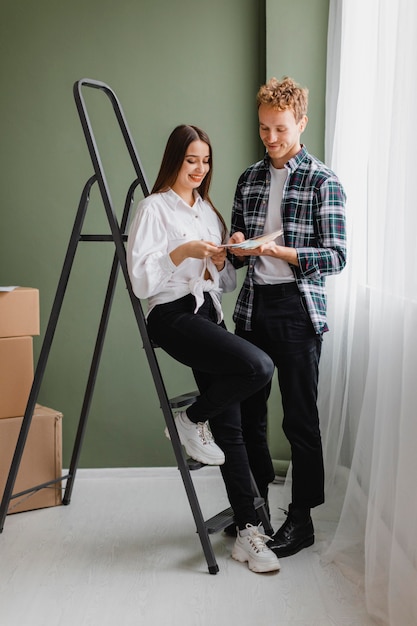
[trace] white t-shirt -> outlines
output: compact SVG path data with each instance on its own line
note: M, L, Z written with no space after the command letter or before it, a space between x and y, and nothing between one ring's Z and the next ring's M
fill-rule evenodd
M142 299L148 298L148 314L156 304L170 302L192 293L196 299L196 312L203 301L203 292L209 292L218 312L218 320L222 319L220 300L222 292L234 291L236 284L236 273L230 262L226 260L224 269L219 272L210 258L204 260L187 258L178 267L171 261L170 252L185 242L199 239L217 244L222 244L222 224L211 206L195 192L195 204L191 207L171 189L166 192L152 194L140 202L129 229L127 248L127 262L132 288L136 296ZM212 280L203 279L206 268L210 273Z
M277 169L270 164L271 179L266 221L264 228L264 234L282 229L282 223L281 206L284 187L288 172L286 168ZM290 282L294 281L294 275L288 263L280 259L268 256L261 256L256 259L254 271L254 282L257 284L274 284ZM279 244L283 244L282 236L275 241Z

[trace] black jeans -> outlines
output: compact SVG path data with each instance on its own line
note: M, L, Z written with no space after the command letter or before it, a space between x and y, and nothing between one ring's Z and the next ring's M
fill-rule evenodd
M220 466L230 503L234 511L236 522L243 529L246 523L256 524L256 514L254 510L248 458L242 432L240 402L266 386L273 375L274 365L267 354L252 344L228 331L223 323L217 324L217 317L210 294L205 294L205 302L195 315L195 296L188 295L173 302L156 306L148 316L148 328L150 336L155 342L176 360L192 368L200 395L194 404L186 410L189 419L194 422L210 420L210 426L216 442L225 454L225 464Z
M318 373L322 342L322 336L316 334L295 282L285 285L256 286L251 331L236 329L236 333L261 348L271 357L277 369L283 409L283 430L291 446L292 468L292 501L294 505L307 508L316 506L324 502L324 468L317 402ZM268 455L267 434L267 402L271 388L270 381L265 387L242 403L242 424L251 468L261 494L265 496L269 483L275 478L271 459Z

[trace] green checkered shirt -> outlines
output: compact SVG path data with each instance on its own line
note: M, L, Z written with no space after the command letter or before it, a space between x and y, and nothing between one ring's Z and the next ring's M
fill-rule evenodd
M284 245L296 249L300 267L291 266L299 289L315 330L319 335L327 330L325 276L340 273L346 263L345 192L335 173L303 148L284 165L289 172L285 183L281 207L284 235ZM231 234L239 230L248 238L263 234L267 210L270 185L270 160L267 154L264 159L250 166L239 178L233 204ZM233 319L238 327L251 330L254 291L253 287L254 267L257 257L238 258L231 255L231 259L236 268L248 265L247 274L236 304Z

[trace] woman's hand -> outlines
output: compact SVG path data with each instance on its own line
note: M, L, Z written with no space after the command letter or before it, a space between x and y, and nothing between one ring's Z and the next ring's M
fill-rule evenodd
M224 267L226 259L227 254L226 252L226 248L218 248L219 251L211 257L212 260L218 271L221 271Z
M203 259L223 254L224 249L211 242L207 242L202 240L194 240L180 245L172 251L171 250L170 256L174 264L178 266L187 258ZM220 265L220 256L218 262ZM224 258L226 253L224 252Z

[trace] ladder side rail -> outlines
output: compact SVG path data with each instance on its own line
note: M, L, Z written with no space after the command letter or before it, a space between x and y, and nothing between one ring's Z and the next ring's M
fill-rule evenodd
M45 371L47 362L68 282L88 204L91 187L97 180L95 174L86 182L81 196L77 213L67 250L54 300L49 319L30 392L11 465L5 487L0 507L0 532L3 532L4 524L16 479L31 423L36 402Z
M98 330L84 396L75 439L70 461L69 474L62 502L65 506L69 504L81 453L81 448L84 440L88 418L90 411L99 365L101 359L110 313L111 306L113 301L119 268L117 254L113 261Z
M125 248L115 212L113 203L99 153L95 137L81 89L82 84L101 89L108 95L113 94L113 108L118 105L117 100L111 89L104 84L97 81L89 81L85 79L79 81L74 84L73 93L88 149L95 173L97 177L97 181L111 231L113 239L119 259L125 256Z
M76 435L72 452L69 471L69 476L66 486L63 498L63 504L68 505L70 501L81 452L81 448L83 443L93 394L106 333L116 286L119 269L119 259L116 251L113 260L99 327L92 359ZM126 230L130 209L133 202L134 192L140 181L137 178L131 185L127 193L121 225L122 232Z
M201 508L198 500L197 495L183 451L182 447L172 414L172 409L166 391L159 365L154 348L147 333L146 324L141 304L138 298L134 295L128 278L126 282L134 311L141 335L144 348L148 361L158 396L162 412L170 435L171 442L187 496L192 512L203 550L208 566L209 572L214 575L219 570L208 534Z
M161 409L168 429L178 468L180 472L195 522L210 574L216 574L219 570L208 534L204 519L194 486L174 421L172 411L154 348L148 334L146 321L140 301L133 292L126 266L126 257L119 259L125 270L125 280L143 343L144 348L148 361L160 403Z
M111 197L94 134L81 90L82 85L103 90L110 98L137 174L141 184L144 195L148 195L148 189L137 154L120 105L113 91L106 84L88 79L83 79L74 84L74 95L90 155L97 178L102 198L110 227L116 247L116 252L122 270L146 353L160 402L162 411L169 431L174 451L195 521L202 546L209 568L210 573L216 573L218 569L213 550L210 542L189 469L186 463L177 431L175 426L171 409L155 353L147 332L146 322L140 301L133 292L127 267L126 252L121 231L117 221Z
M120 231L118 235L122 244L122 250L119 257L119 261L122 268L126 284L141 336L143 344L159 399L161 407L170 436L175 455L192 512L210 574L218 573L218 567L205 524L204 519L187 463L185 459L178 433L175 425L171 407L153 345L150 340L147 329L146 321L140 301L133 292L127 267L125 248L121 240Z

